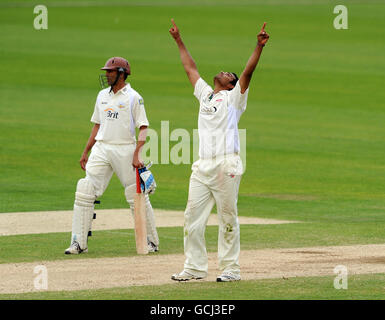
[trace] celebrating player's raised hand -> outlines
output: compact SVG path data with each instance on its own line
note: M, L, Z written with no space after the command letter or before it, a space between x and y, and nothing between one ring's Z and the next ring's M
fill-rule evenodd
M239 80L241 89L241 93L245 92L249 86L250 80L251 82L252 75L257 65L263 49L269 38L269 36L266 32L265 29L266 23L265 21L260 31L257 36L258 42L243 71L241 75Z
M261 30L257 36L258 42L258 44L263 45L265 45L269 38L269 36L266 32L265 30L266 22L263 25L263 26Z
M173 27L169 29L169 31L172 37L176 40L180 37L179 30L175 23L174 19L171 19L171 21L173 25Z
M170 19L173 25L173 27L169 29L169 32L174 39L179 49L180 53L180 57L185 70L188 77L193 87L194 87L197 81L200 77L195 63L193 59L184 44L181 38L178 27L176 25L174 19Z

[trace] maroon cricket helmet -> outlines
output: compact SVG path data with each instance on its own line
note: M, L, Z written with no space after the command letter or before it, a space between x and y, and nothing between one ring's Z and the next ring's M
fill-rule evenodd
M125 59L121 57L113 57L109 59L108 59L103 68L100 69L103 70L118 70L118 71L127 73L129 75L131 74L130 70L130 66L129 62Z

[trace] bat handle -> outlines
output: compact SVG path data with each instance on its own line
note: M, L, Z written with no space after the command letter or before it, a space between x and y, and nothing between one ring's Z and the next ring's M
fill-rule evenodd
M136 193L140 194L141 192L140 181L140 177L139 172L137 167L136 169Z

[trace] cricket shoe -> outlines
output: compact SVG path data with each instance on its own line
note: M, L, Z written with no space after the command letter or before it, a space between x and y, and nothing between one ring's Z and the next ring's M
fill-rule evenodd
M74 254L87 253L89 248L81 249L79 243L76 241L74 241L71 245L70 247L65 250L65 254Z
M219 282L225 282L240 281L241 279L240 275L232 273L233 272L224 272L219 276L217 277L216 281Z
M199 280L205 278L203 277L196 276L184 270L181 273L177 274L173 274L171 277L172 280L179 281L187 281L195 279L195 280Z
M148 240L148 252L151 253L157 252L159 251L159 247L152 242Z

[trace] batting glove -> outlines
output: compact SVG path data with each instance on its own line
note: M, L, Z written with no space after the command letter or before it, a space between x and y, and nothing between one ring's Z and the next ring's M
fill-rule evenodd
M148 168L152 165L150 162L150 164L142 168L138 169L140 177L141 183L141 189L143 193L148 194L153 194L155 191L156 187L156 183L153 174L146 168Z

